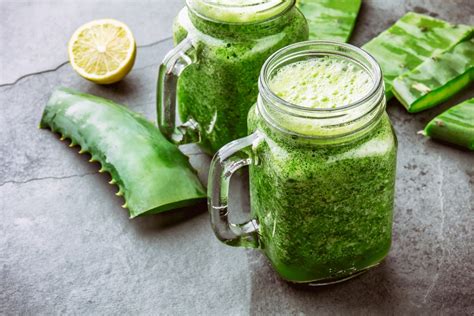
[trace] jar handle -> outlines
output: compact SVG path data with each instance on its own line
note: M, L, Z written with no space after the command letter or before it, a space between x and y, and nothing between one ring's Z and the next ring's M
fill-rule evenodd
M196 62L195 48L189 38L185 38L165 56L159 68L157 87L157 111L158 125L160 130L168 140L176 144L183 144L199 142L199 126L195 120L190 119L184 123L178 125L176 121L177 103L177 88L178 78L186 67Z
M258 228L258 224L255 219L251 219L247 222L242 224L234 224L229 222L228 200L230 179L235 172L241 168L256 162L248 151L259 144L262 137L258 131L249 136L230 142L219 150L212 159L209 175L208 188L208 206L210 214L212 228L217 238L226 244L233 246L238 246L252 248L259 248Z

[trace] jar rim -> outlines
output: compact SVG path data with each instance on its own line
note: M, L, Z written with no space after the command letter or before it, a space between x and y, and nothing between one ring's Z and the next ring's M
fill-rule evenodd
M247 4L227 4L206 0L186 0L186 5L193 13L202 18L213 22L231 24L250 24L262 22L272 19L283 14L292 7L296 2L296 0L270 0L266 1L260 0L256 0ZM216 9L219 10L227 10L230 17L240 17L241 20L238 18L226 20L218 17L218 15L209 13ZM248 15L246 19L243 12L237 12L240 10L249 10ZM255 18L250 18L251 14L255 15ZM201 11L209 11L206 14ZM259 13L262 17L256 17ZM268 14L267 18L264 16Z
M232 4L221 3L221 1L211 0L198 0L200 1L213 6L220 7L227 7L231 8L233 7L237 8L246 7L260 6L267 3L273 4L273 6L278 5L284 2L289 1L287 0L257 0L249 1L249 3L237 4L239 3L230 3ZM186 0L187 2L190 0Z
M315 40L310 40L297 43L284 47L274 53L267 59L262 67L259 79L259 90L261 94L271 102L278 104L291 109L309 113L336 113L356 108L366 103L382 89L384 84L383 81L382 71L379 65L373 56L364 50L356 46L350 44L331 41ZM370 70L362 64L361 66L367 70L372 77L373 86L364 96L357 100L348 104L334 108L311 108L292 103L285 100L280 97L269 88L269 80L273 70L287 60L308 55L337 55L352 59L356 62L353 57L348 56L337 49L352 51L366 60L370 66ZM298 51L300 49L306 47L314 47L327 47L326 50L319 50L314 48ZM330 46L334 51L327 50ZM295 53L291 54L292 51L296 51Z

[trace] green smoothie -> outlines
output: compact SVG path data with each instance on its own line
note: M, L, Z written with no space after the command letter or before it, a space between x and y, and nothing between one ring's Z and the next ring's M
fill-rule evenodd
M261 133L263 141L255 148L256 164L250 166L251 209L253 214L258 220L261 247L278 273L284 278L296 282L328 281L342 279L379 263L387 254L390 248L395 176L397 142L388 117L385 112L361 132L349 140L340 143L334 136L334 142L326 141L323 146L318 140L294 136L299 134L321 137L332 135L332 129L315 119L311 126L298 123L299 118L280 117L279 125L294 133L285 133L265 121L258 106L251 109L249 116L249 130ZM279 69L269 81L269 89L282 99L300 107L319 109L336 109L360 100L368 94L375 82L365 69L350 60L333 56L313 58L288 64ZM341 128L350 131L357 128L353 123Z
M247 123L246 119L248 111L255 102L258 94L258 79L261 67L266 59L277 50L292 43L308 39L308 28L305 18L294 6L294 1L282 1L282 6L278 6L273 10L265 10L265 14L254 10L240 11L234 7L230 10L223 10L220 1L201 1L188 1L188 5L196 2L202 6L194 7L197 11L186 8L181 11L174 24L174 39L177 44L188 36L196 48L194 53L196 62L185 69L178 82L178 97L180 117L182 121L195 120L199 125L201 147L209 153L213 153L229 141L247 135ZM272 4L276 1L266 1Z

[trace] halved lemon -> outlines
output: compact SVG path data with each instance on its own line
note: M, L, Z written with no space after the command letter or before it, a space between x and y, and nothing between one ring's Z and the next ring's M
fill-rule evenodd
M112 19L101 19L92 21L83 25L77 29L71 38L68 45L69 58L73 69L83 77L93 82L100 84L109 84L114 83L124 78L132 68L135 60L136 52L136 44L132 33L128 27L122 22Z

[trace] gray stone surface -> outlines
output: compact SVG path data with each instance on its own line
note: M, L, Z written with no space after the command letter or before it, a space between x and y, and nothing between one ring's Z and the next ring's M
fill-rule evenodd
M474 313L473 258L474 154L424 139L416 134L430 118L449 106L473 95L473 91L465 91L445 105L418 115L408 115L395 100L388 107L400 142L393 247L388 257L381 266L358 278L339 285L309 290L295 287L280 280L257 251L231 248L219 243L212 234L204 205L169 213L129 220L120 200L113 194L117 189L107 184L108 176L97 174L97 164L91 164L51 133L37 128L42 109L52 89L60 84L116 100L154 119L155 78L157 65L171 45L170 22L183 1L150 1L60 1L2 1L0 13L1 32L0 83L13 82L23 75L15 84L0 86L0 237L0 314L156 314L199 315L334 314L439 314L466 315ZM131 25L140 46L137 61L132 73L121 83L107 87L96 86L78 77L67 64L50 71L66 60L65 43L75 27L86 21L103 16L117 17ZM474 11L471 0L445 1L365 1L352 43L360 45L384 29L409 9L442 17L453 22L473 23ZM209 158L192 146L184 148L205 181ZM235 194L232 210L246 209L246 195ZM243 181L234 181L236 190Z
M0 0L0 8L2 23L0 30L0 39L2 54L0 61L0 84L12 82L22 75L29 73L53 69L63 62L67 60L67 42L76 28L88 21L101 18L114 18L126 23L134 33L137 43L144 45L155 42L170 35L173 18L186 1L182 0L143 0L139 1L131 0L62 0L58 1L46 0Z

